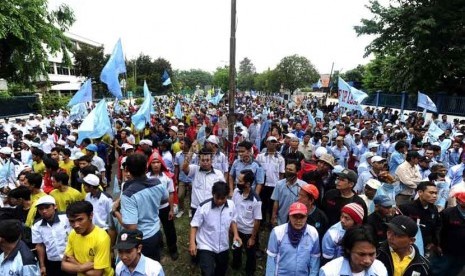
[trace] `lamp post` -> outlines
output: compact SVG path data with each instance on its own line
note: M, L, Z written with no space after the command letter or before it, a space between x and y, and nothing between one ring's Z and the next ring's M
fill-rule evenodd
M229 72L229 95L228 99L229 103L228 129L228 137L229 145L232 146L234 135L234 126L236 118L235 117L235 105L236 85L235 78L236 72L235 68L236 48L236 39L235 35L236 31L236 0L231 0L231 26L230 49Z

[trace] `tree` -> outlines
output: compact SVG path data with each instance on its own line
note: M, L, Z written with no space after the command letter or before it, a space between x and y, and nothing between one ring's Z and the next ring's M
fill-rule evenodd
M149 56L142 53L135 60L131 60L126 63L127 67L127 76L132 78L129 84L133 86L134 84L134 72L136 76L135 83L137 87L137 93L141 95L144 81L146 81L150 91L157 93L165 93L169 90L171 85L167 87L162 85L162 75L166 69L170 77L173 84L175 81L170 62L165 59L161 58L154 60ZM130 89L134 89L132 86Z
M365 66L363 65L358 65L356 68L349 70L342 74L341 75L342 78L347 81L360 82L362 82L365 71Z
M294 55L292 56L284 57L277 66L275 70L276 77L282 85L292 93L298 88L304 87L311 84L315 82L319 79L319 74L315 68L308 59L302 56Z
M74 50L74 66L77 74L90 78L94 81L100 81L100 75L102 70L105 65L106 61L109 57L105 59L104 51L104 47L92 47L82 44L80 47Z
M395 85L390 80L394 78L398 73L394 71L394 66L392 66L393 61L397 58L387 56L379 55L375 55L375 58L365 66L365 71L363 77L363 88L368 92L374 92L380 90L387 92L394 92L398 91Z
M238 83L237 85L239 90L243 90L243 91L252 89L254 86L254 78L256 74L256 69L255 67L249 58L245 57L240 63L239 67L238 76Z
M465 42L464 29L465 21L463 0L435 1L426 0L408 1L402 0L390 1L390 6L383 6L376 0L371 0L368 8L374 16L372 19L362 19L360 26L356 26L355 30L358 35L372 35L376 37L366 48L366 56L373 53L381 57L393 57L389 64L392 68L388 70L395 73L388 80L395 91L399 92L405 90L412 92L423 90L465 91L464 81L465 69Z
M222 91L228 91L229 83L229 66L226 66L222 67L218 67L214 73L213 76L213 84L216 88L217 87L221 88Z
M62 51L65 65L70 63L68 52L72 47L70 40L64 34L74 22L75 18L72 10L66 5L61 5L56 11L48 11L47 4L47 0L2 0L0 6L0 76L10 81L31 85L40 76L47 76L48 66L48 53L53 54Z
M181 71L175 70L173 74L175 76L177 85L179 86L181 90L187 90L194 91L197 85L203 87L206 85L212 84L213 78L212 74L208 72L204 71L200 69L192 69L188 71Z
M275 72L269 69L261 73L255 75L254 80L254 88L259 91L268 92L278 92L280 88L280 84L276 77L275 76Z

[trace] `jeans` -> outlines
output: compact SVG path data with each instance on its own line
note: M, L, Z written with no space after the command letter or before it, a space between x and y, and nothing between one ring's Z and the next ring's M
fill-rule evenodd
M225 275L228 267L228 260L229 250L224 251L219 253L215 253L211 251L205 250L198 250L197 255L202 276L221 276Z

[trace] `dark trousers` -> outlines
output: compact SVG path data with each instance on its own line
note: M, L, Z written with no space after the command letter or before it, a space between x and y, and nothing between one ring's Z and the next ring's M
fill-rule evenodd
M170 220L169 219L169 210L170 210L169 206L158 210L160 211L159 212L159 217L163 227L163 230L170 255L177 252L177 238L176 231L174 223L174 219Z
M272 210L274 201L270 198L274 190L274 187L264 186L260 194L260 198L262 201L262 223L269 222L271 222ZM266 217L270 216L269 217L269 218Z
M142 240L142 246L143 244L142 252L145 256L157 261L160 261L160 245L162 240L162 236L160 231L159 231L154 235L146 239Z
M61 270L61 261L49 261L46 257L45 259L46 275L57 275L70 276L75 275L77 274L73 274L67 273Z
M239 231L239 235L242 241L242 246L239 248L235 249L232 251L233 255L232 268L237 269L241 268L242 264L242 259L243 249L245 249L247 258L246 261L245 271L247 276L254 275L256 268L256 248L257 247L253 246L249 249L247 246L248 241L251 236L250 234L244 234L240 232Z
M224 251L219 253L215 253L211 251L203 250L198 250L197 255L202 276L221 276L225 275L228 267L228 260L229 250Z

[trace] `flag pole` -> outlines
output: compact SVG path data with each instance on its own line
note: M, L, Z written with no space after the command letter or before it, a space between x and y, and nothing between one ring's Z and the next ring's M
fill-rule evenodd
M228 137L229 145L232 146L233 139L234 135L234 126L236 118L235 117L235 103L236 87L235 78L236 74L235 69L236 47L236 0L231 0L231 25L230 48L230 52L229 75L229 98L228 96L229 104L228 129Z

